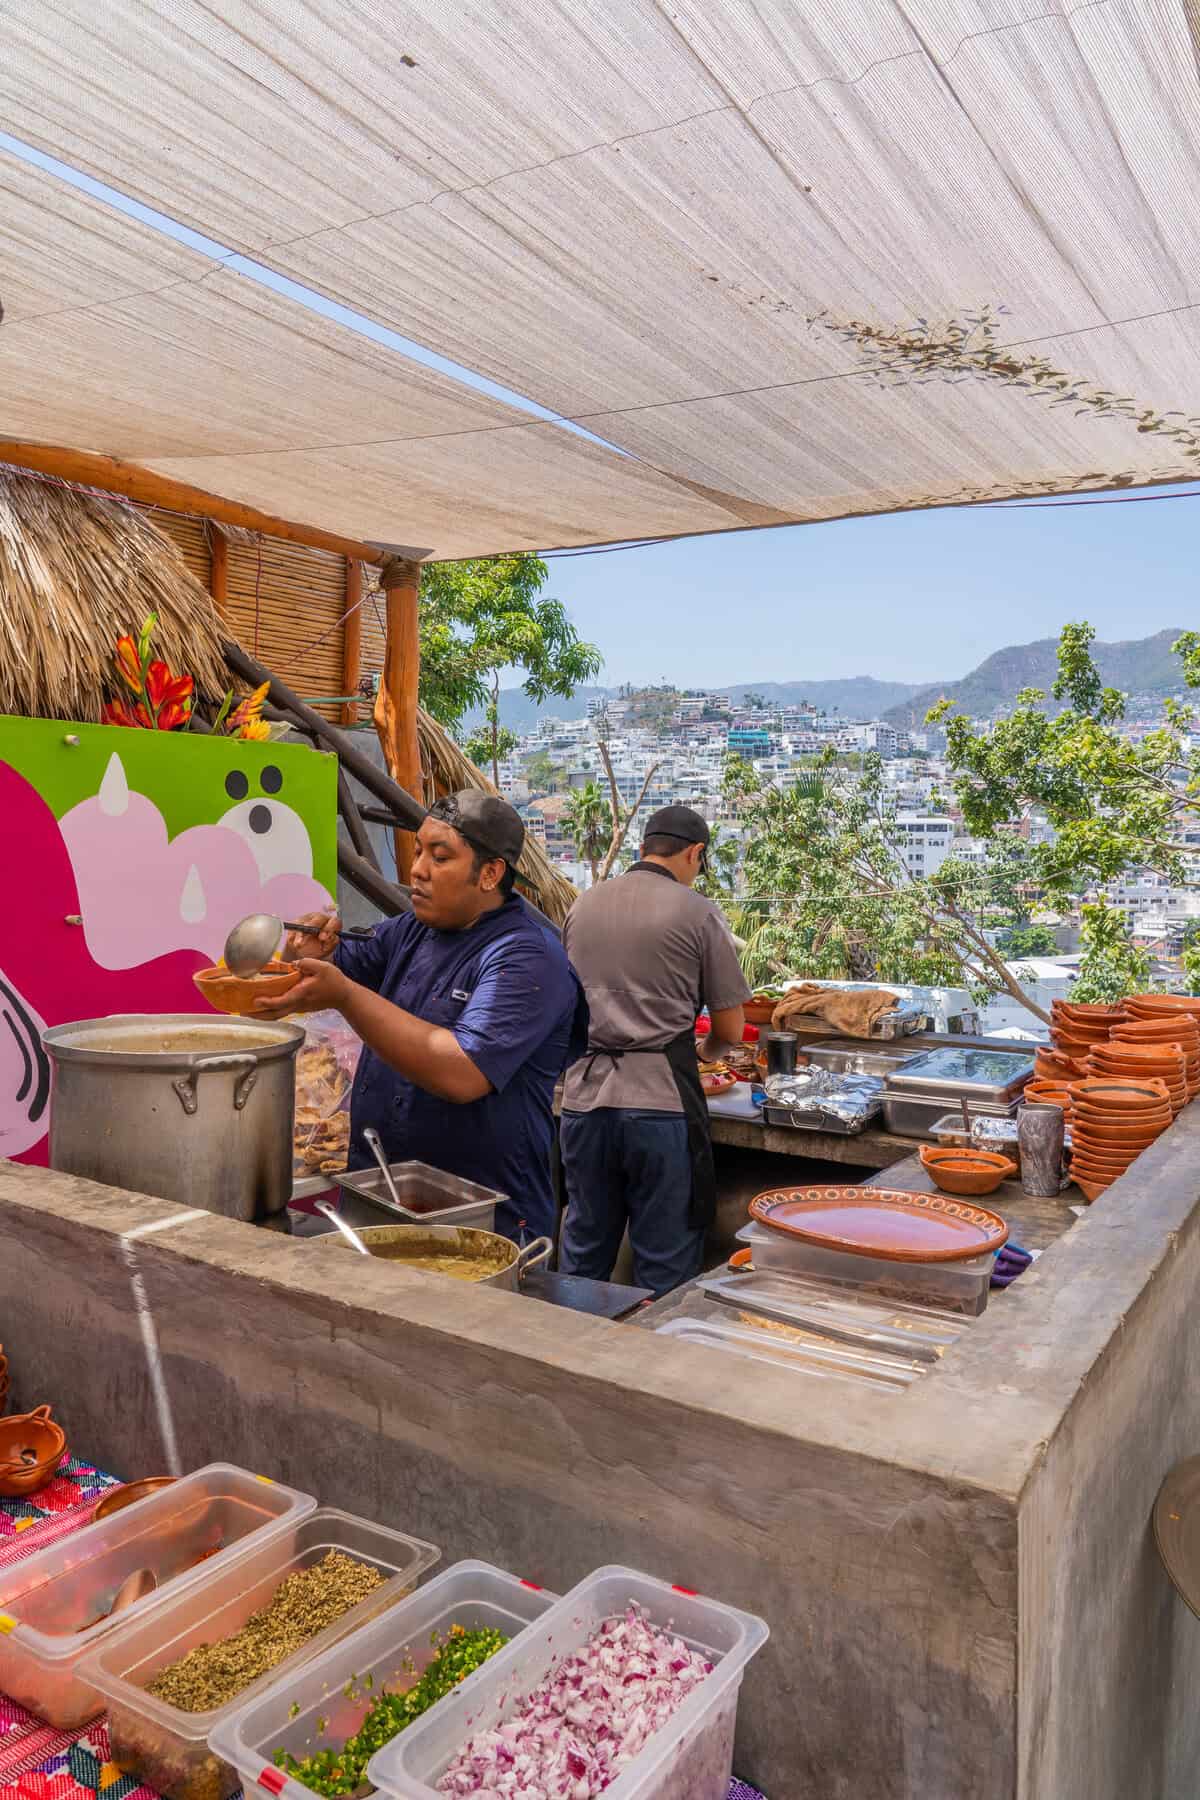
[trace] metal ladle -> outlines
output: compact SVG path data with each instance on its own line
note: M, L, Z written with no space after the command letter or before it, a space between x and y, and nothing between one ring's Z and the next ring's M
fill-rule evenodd
M316 1201L315 1210L332 1223L359 1253L369 1257L372 1253L354 1230L343 1220L338 1212L328 1201Z
M224 946L224 964L234 976L249 977L259 972L276 956L284 933L292 931L308 934L308 928L300 924L283 920L275 916L260 913L248 916L232 929ZM352 939L368 939L374 936L374 927L356 927L342 926L337 929L337 936Z
M402 1205L379 1134L373 1127L367 1127L364 1131L363 1136L374 1156L381 1171L392 1204L400 1209Z

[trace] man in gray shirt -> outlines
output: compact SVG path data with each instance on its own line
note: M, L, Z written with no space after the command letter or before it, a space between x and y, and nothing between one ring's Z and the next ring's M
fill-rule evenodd
M697 1013L707 1005L712 1024L709 1057L741 1041L749 993L730 932L718 907L692 890L705 865L709 828L700 815L685 806L669 806L654 814L646 826L641 859L627 874L581 894L564 925L563 944L585 990L591 1017L588 1052L567 1071L560 1138L568 1201L559 1262L562 1272L608 1280L628 1224L637 1282L660 1296L701 1271L705 1234L715 1211L715 1182L706 1102L700 1085L694 1032Z

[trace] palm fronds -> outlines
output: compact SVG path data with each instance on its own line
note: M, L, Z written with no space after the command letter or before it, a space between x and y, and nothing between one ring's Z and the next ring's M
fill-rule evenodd
M220 651L221 623L206 588L189 572L178 549L135 508L116 498L55 484L0 467L0 714L99 722L104 702L116 692L112 653L119 636L137 632L150 613L159 615L154 648L174 669L192 673L200 705L217 703L229 682Z

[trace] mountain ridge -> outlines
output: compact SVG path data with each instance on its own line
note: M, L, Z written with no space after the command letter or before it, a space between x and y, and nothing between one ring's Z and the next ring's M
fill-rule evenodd
M926 685L893 705L884 715L887 722L902 728L919 727L930 707L944 697L950 699L961 712L986 718L1002 707L1010 706L1022 688L1042 688L1049 696L1058 672L1058 639L1048 638L997 650L960 680ZM1161 696L1181 690L1184 686L1179 660L1171 654L1171 646L1184 629L1176 626L1139 639L1092 643L1092 653L1104 683L1125 692Z
M945 695L966 712L984 717L1012 703L1020 689L1031 686L1050 691L1057 673L1057 638L1048 638L1001 648L959 679L928 683L891 682L867 675L829 680L731 683L705 690L730 695L737 705L750 693L762 695L768 703L786 707L806 701L829 713L839 711L849 719L881 718L902 728L920 727L930 706ZM1173 626L1142 638L1094 643L1093 654L1105 682L1127 692L1163 695L1183 689L1179 663L1169 649L1184 628ZM501 724L520 733L533 729L541 716L572 720L585 717L590 699L619 697L619 688L586 684L569 699L554 698L541 707L517 686L500 691ZM473 712L464 720L463 735L483 722L482 712Z

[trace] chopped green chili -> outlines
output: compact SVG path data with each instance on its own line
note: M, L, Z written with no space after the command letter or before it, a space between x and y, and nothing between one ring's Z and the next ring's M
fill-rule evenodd
M363 1784L367 1762L382 1747L506 1644L507 1638L496 1628L470 1630L455 1624L440 1644L434 1636L435 1654L415 1683L402 1693L383 1691L370 1707L358 1731L338 1749L324 1749L298 1760L282 1748L275 1753L275 1764L328 1800L352 1794ZM369 1676L363 1685L372 1685Z

